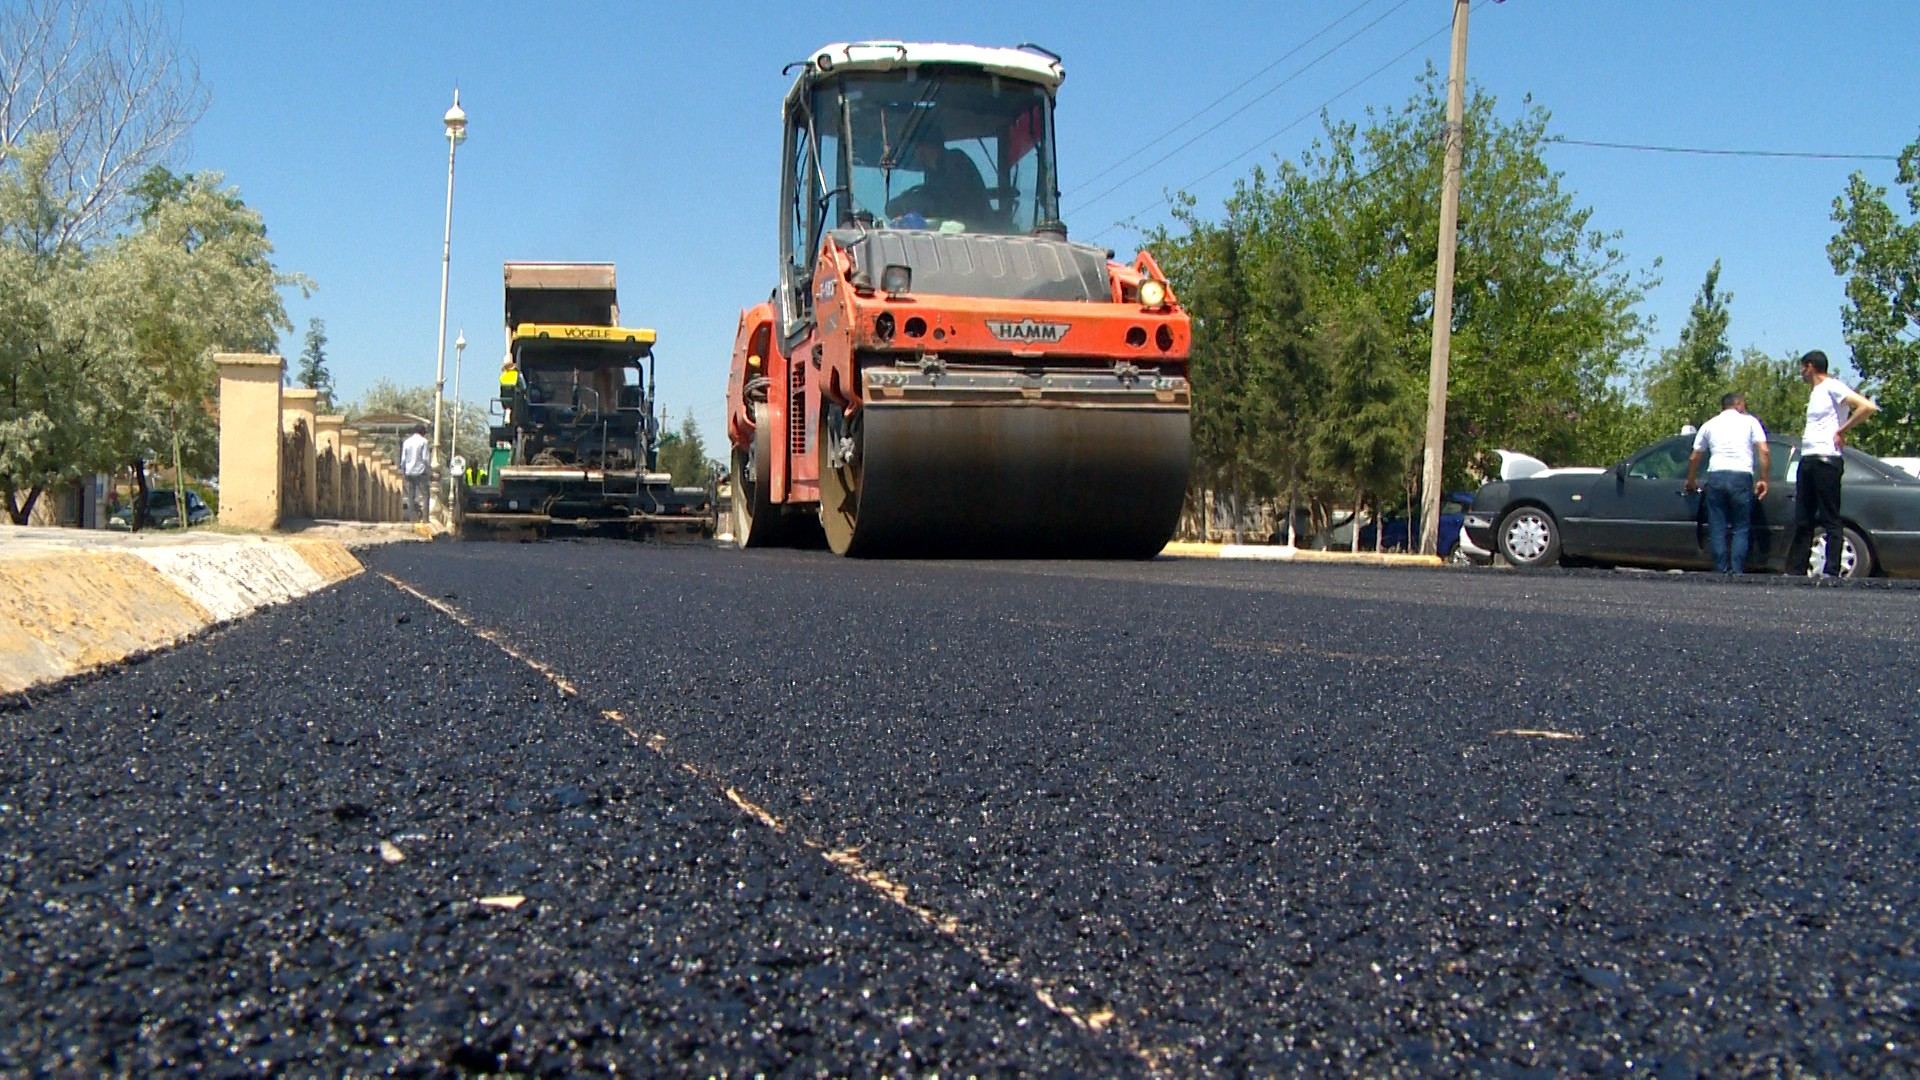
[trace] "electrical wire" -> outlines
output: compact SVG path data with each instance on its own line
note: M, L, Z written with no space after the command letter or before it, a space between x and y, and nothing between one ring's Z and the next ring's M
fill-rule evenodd
M1896 161L1898 155L1732 149L1669 146L1576 139L1560 136L1549 136L1544 141L1572 146L1660 153L1739 157L1827 160Z
M1224 170L1257 151L1308 119L1318 115L1330 105L1397 65L1403 60L1426 46L1436 38L1451 31L1451 19L1448 24L1426 36L1370 72L1240 153L1181 185L1180 190L1190 188ZM1089 243L1116 229L1125 227L1130 221L1171 201L1172 195L1162 195L1160 198L1086 238ZM1479 0L1474 9L1483 7L1491 0Z
M1273 86L1252 98L1216 122L1099 193L1074 205L1071 209L1075 211L1083 210L1115 193L1136 179L1167 161L1284 87L1409 4L1414 0L1402 1L1329 48Z
M1116 160L1091 173L1072 191L1062 194L1074 195L1127 164L1139 155L1168 138L1238 93L1377 0L1362 0L1357 5L1224 93L1152 139L1129 151Z

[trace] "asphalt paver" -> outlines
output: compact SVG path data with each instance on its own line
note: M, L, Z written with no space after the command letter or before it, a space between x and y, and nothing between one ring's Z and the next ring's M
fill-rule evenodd
M218 631L182 649L62 687L0 715L0 1069L5 1074L313 1073L783 1074L1135 1071L1133 1059L1036 1001L1029 986L987 965L805 847L744 819L717 789L649 752L538 673L380 578L369 575Z

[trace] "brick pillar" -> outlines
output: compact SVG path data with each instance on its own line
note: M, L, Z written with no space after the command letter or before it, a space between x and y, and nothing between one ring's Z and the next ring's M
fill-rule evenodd
M369 517L376 521L389 521L387 502L387 475L389 471L388 460L384 451L376 450L370 454L369 482L371 497L370 501L375 511Z
M284 361L278 355L223 353L215 355L220 381L219 473L221 486L218 515L222 524L243 528L270 530L279 524L281 500L281 396Z
M375 500L373 455L376 451L370 446L372 440L368 440L368 445L361 446L356 471L358 490L357 498L360 509L360 519L366 521L380 521L380 511Z
M341 518L348 521L362 520L359 476L360 462L359 433L355 429L343 427L339 434L341 450L340 481Z
M316 501L315 514L322 518L342 518L340 507L340 432L345 419L338 415L316 416L314 421L317 468L329 470L323 474L316 472L316 492L324 492L324 496Z
M295 466L301 479L298 495L288 499L287 505L295 513L310 520L318 515L316 499L317 453L316 418L319 391L302 387L282 390L282 430L284 435L292 435L303 426L306 434L304 460Z

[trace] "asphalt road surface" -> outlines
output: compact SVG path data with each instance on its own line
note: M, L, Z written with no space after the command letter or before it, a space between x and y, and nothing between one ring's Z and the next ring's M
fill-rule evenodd
M0 1071L587 1072L738 1074L1736 1073L1911 1074L1920 1068L1919 590L1686 575L1422 570L1172 561L1139 564L844 561L818 553L556 542L392 546L363 553L374 572L144 661L13 704L0 721Z

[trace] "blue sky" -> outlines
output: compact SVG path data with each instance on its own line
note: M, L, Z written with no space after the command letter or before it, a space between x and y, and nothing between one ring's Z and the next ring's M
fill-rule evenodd
M179 0L178 26L212 99L178 166L219 172L265 217L281 268L311 275L319 290L286 302L297 329L282 344L291 362L310 317L324 318L340 396L354 400L379 377L419 386L433 379L447 152L440 120L457 82L472 128L457 161L448 332L468 338L463 397L483 403L502 351L501 263L511 260L616 261L624 321L658 330L661 397L674 425L691 409L715 458L724 457L724 386L736 318L774 284L781 66L825 42L882 38L1044 45L1066 57L1059 120L1064 199L1072 233L1129 252L1141 226L1163 221L1165 189L1189 189L1211 211L1256 162L1295 157L1318 133L1317 107L1344 118L1405 100L1426 63L1445 70L1449 0L1324 0L1318 3L846 3L330 2L307 4ZM1920 3L1868 3L1509 0L1475 5L1468 75L1512 116L1530 94L1564 138L1674 146L1893 155L1920 134L1913 104ZM1777 354L1820 346L1844 362L1841 285L1825 259L1831 203L1855 169L1891 188L1894 163L1688 156L1560 146L1547 155L1596 227L1618 231L1631 267L1661 267L1642 312L1656 320L1655 347L1673 343L1708 265L1723 259L1723 287L1733 291L1731 343ZM1174 157L1089 206L1084 201L1264 93L1258 101ZM1377 18L1377 24L1305 71L1308 61ZM1274 62L1349 12L1339 27L1276 66ZM1177 135L1143 151L1147 141L1184 122Z

